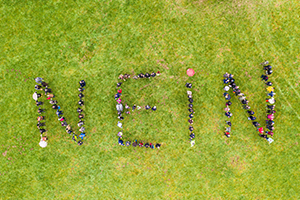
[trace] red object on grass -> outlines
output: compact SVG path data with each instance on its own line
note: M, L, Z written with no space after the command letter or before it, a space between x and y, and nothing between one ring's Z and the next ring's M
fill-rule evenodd
M258 129L259 133L263 134L261 133L265 132L263 131L263 127L261 127Z
M193 76L195 73L196 72L192 69L190 67L187 71L187 75L189 76Z
M122 89L120 89L119 88L118 93L122 93Z
M160 75L160 72L158 70L156 74L159 75Z

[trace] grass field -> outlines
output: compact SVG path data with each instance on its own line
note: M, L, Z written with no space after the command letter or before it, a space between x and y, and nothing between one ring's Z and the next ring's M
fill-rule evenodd
M298 0L204 1L179 0L173 1L116 1L8 1L0 0L0 99L2 116L0 120L0 199L204 199L300 199L299 146L300 105L299 101L300 65L299 22L300 4ZM232 99L232 138L226 138L223 133L225 123L222 75L227 71L235 75L236 81L249 100L259 122L264 126L266 93L260 76L263 72L258 63L268 59L275 70L270 79L274 83L276 96L275 141L271 144L260 138L248 119L237 98ZM35 83L33 77L42 76L54 92L68 122L75 128L77 121L78 82L82 79L86 80L85 107L87 136L82 146L76 145L60 125L54 112L46 103L46 122L49 140L46 149L39 148L40 135L36 126L37 109L32 98ZM118 75L122 73L143 73L160 70L161 76L149 80L128 80L122 85L124 100L132 104L158 106L155 114L144 111L136 112L123 120L124 133L127 137L163 143L161 149L122 147L117 144L117 116L114 97ZM189 141L187 101L185 83L192 82L195 112L194 123L196 144L192 149ZM195 76L187 78L186 69L192 67L196 72Z

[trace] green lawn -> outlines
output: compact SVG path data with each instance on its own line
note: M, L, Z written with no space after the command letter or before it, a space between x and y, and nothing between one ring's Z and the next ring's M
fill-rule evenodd
M238 1L187 0L165 1L69 1L0 1L0 99L2 116L0 120L0 199L161 199L300 199L299 147L300 93L299 87L300 39L299 0L258 0ZM249 121L237 98L233 98L231 107L233 128L231 138L226 138L223 133L226 118L223 111L224 105L222 75L227 71L235 75L236 82L247 96L259 122L264 126L266 93L260 77L263 71L259 63L268 59L275 70L270 79L274 83L276 96L275 141L271 144L259 137L258 133ZM87 82L84 109L87 134L81 147L75 144L61 126L49 103L44 104L49 141L45 149L39 147L40 136L36 125L37 109L32 98L35 83L33 77L42 76L53 91L69 123L76 128L77 120L78 83L82 78ZM131 104L157 106L157 112L136 111L122 121L124 135L129 138L162 143L161 149L122 147L117 144L118 122L114 97L118 75L122 73L138 74L160 70L161 75L150 80L129 80L122 84L124 101ZM196 144L192 149L189 140L186 82L192 82L195 112L194 123ZM197 73L192 78L186 75L186 68L193 68Z

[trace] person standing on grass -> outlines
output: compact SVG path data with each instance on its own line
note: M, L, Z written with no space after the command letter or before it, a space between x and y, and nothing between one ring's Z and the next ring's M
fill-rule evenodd
M269 93L271 92L275 92L274 91L275 88L271 86L270 86L266 88Z
M44 82L42 82L42 86L45 87L49 86L48 85L48 83Z
M45 126L45 123L40 123L42 122L38 121L37 126L38 130L39 129L43 126Z
M272 82L266 82L267 87L268 86L272 86Z
M145 108L147 110L151 108L149 105L146 105Z
M159 149L161 145L161 144L158 143L154 146L158 149Z
M230 110L229 106L226 106L226 108L224 108L225 112L229 112Z
M151 74L151 77L155 77L156 75L155 71L154 73L153 71Z
M43 102L36 101L36 106L44 105L43 104Z
M38 77L34 79L36 82L36 83L41 84L42 84L43 78L39 77Z
M52 107L52 109L58 109L58 107L55 103Z
M41 133L41 139L39 143L39 145L43 148L47 146L47 141L48 139L45 135L44 137Z
M35 89L38 90L42 90L42 87L39 85L35 85Z
M81 106L83 106L84 105L84 101L81 100L77 103Z
M43 133L47 131L45 129L41 129L39 130L42 135Z
M255 113L252 111L248 111L246 112L250 115L254 115Z
M195 129L191 126L189 126L189 130L192 131Z
M268 81L268 76L264 75L261 76L262 80L267 81Z
M194 139L195 138L195 134L193 133L191 133L190 136L190 140Z
M84 80L81 80L79 83L82 88L85 87L86 84Z
M77 111L79 114L83 111L81 108L78 108Z
M51 89L47 87L44 89L45 95L47 95L47 93L51 93Z
M249 110L251 107L247 105L243 105L243 109Z
M38 111L38 113L42 114L40 113L45 112L44 109L39 108Z
M261 125L257 122L252 122L252 124L256 127L260 126Z
M190 113L189 118L193 118L193 114L191 114Z
M225 114L229 119L232 115L233 114L229 112L225 112Z
M80 120L84 118L84 115L83 114L79 114L78 117Z
M81 93L78 95L80 99L81 99L85 96Z
M231 122L229 121L225 121L227 125L231 126Z
M268 109L267 113L273 114L277 112L274 110L269 110Z
M229 83L229 79L227 78L226 78L223 80L224 84L228 84Z
M252 121L256 119L257 118L253 116L249 116L248 119L248 120L252 120Z
M78 89L79 92L83 92L85 89L81 87L79 88Z
M193 120L191 119L190 119L187 121L191 124L193 124Z
M189 108L193 108L193 104L189 104Z
M118 82L120 83L117 83L117 88L121 86L122 84L122 82Z
M275 105L267 105L267 108L272 110L275 109Z
M47 100L51 100L50 99L55 97L54 94L48 94L47 96Z
M229 101L227 103L226 101L226 106L229 106L233 104L231 103L233 102Z
M156 111L156 106L153 106L152 109L154 111Z

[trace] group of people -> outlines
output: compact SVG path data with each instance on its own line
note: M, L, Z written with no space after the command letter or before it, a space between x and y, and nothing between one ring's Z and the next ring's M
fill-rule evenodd
M248 116L248 120L252 121L252 124L256 127L260 134L259 135L264 138L268 140L270 143L274 140L270 139L267 135L274 136L272 130L274 130L273 123L275 122L271 120L273 120L275 111L274 112L275 105L266 105L269 110L266 112L270 113L266 117L270 120L267 120L267 128L271 131L267 131L265 136L262 126L259 129L260 124L254 120L256 120L256 119L254 111L250 110L250 106L248 104L249 102L246 97L241 91L235 82L234 75L226 72L223 76L224 77L223 81L226 85L224 88L225 92L223 95L224 97L227 101L225 105L227 106L224 108L225 112L225 116L229 118L233 115L230 111L229 113L230 109L231 101L230 102L231 97L227 92L231 89L232 89L234 94L236 95L243 105L243 108L247 110ZM267 82L268 78L267 76L263 75L262 76L263 80L265 80L268 87L267 90L271 93L267 94L272 98L265 100L269 103L272 104L276 103L273 97L275 93L274 94L274 89L271 82ZM231 123L229 120L224 122L226 122L225 133L224 131L225 136L230 137L231 129ZM266 74L268 75L272 74L271 66L264 66L265 71L266 69Z
M146 78L155 77L156 75L159 76L160 74L159 70L158 72L146 73L145 74L141 73L137 75L135 75L132 77L133 79ZM119 75L118 79L123 79L121 80L126 81L126 79L131 78L131 75L129 74L124 74ZM122 84L123 83L119 83L117 84ZM119 88L120 85L118 85Z
M122 139L123 134L122 132L118 132L118 144L122 146L131 146L137 147L135 146L150 148L160 148L161 144L158 143L154 145L155 144L149 143L137 142L137 140L131 143L131 141L124 142ZM121 98L120 98L122 94L122 89L118 89L114 97L117 102L116 107L118 114L118 119L121 120L125 119L124 118L122 115L123 110L123 106ZM134 79L141 78L146 78L155 77L155 76L160 74L159 72L155 73L154 72L150 74L149 73L143 74L142 73L137 76L133 76ZM132 77L128 74L122 75L122 73L119 77L119 79L126 81L126 79ZM151 108L151 106L147 105L145 107L146 110L152 109L150 110L155 111L157 110L156 106L154 106ZM132 107L132 111L136 110L134 109L140 110L141 108L140 106L136 106L135 103ZM126 112L124 113L129 114L130 114L130 110L129 112L130 107L126 104L125 106ZM122 126L122 124L119 120L117 126L120 128L124 128ZM119 88L122 84L122 82L118 82L120 83L117 83L117 88Z
M189 124L190 137L191 145L194 146L195 142L195 140L192 140L195 138L195 134L193 133L194 129L192 125L194 121L193 120L192 118L194 117L193 102L192 93L191 91L187 91L188 101L189 101L188 108L189 106L188 110L190 114L189 113L189 117L188 121L190 125ZM192 88L192 84L187 82L185 86L190 89Z
M84 127L81 127L80 130L82 132L79 136L79 137L74 133L76 132L73 133L71 126L67 123L65 117L63 117L63 113L58 104L57 100L54 100L55 95L52 93L50 88L48 88L48 83L44 82L42 78L38 77L35 80L37 84L35 87L36 90L40 90L44 91L47 96L47 100L49 100L49 103L52 104L52 109L56 110L56 114L62 126L66 127L66 132L73 135L72 138L78 145L82 145L83 144L82 140L85 135L84 131ZM37 126L41 134L41 139L40 146L44 147L48 145L44 142L49 139L47 137L42 135L42 134L46 132L45 128L42 127L45 126L45 122L42 121L45 120L45 116L38 116L37 121L38 119L38 123ZM81 120L85 117L82 113L81 115L82 109L78 107L77 111L79 114L79 121L78 126L82 126L85 122ZM43 102L38 100L42 95L36 92L33 95L33 97L36 101L36 105L38 106L43 105ZM78 90L81 92L84 90L85 82L83 79L81 82L80 80L80 87ZM77 103L81 106L85 105L84 104L82 100L83 94L81 93L78 96L80 97L80 101ZM45 111L39 107L38 112L40 114L41 114Z
M37 117L37 127L39 130L41 138L39 145L43 148L47 146L48 137L46 135L47 130L44 128L46 128L45 121L45 116L42 116L42 112L43 113L46 111L39 106L43 106L43 102L38 100L41 96L42 98L42 94L35 92L34 91L33 98L37 104L35 105L39 107L37 111L38 112L40 116ZM45 91L45 93L49 91L49 88L46 86L48 85L47 83L43 81L43 79L39 77L38 77L33 80L37 81L35 82L41 85L35 85L35 88L36 90ZM51 92L51 89L50 90Z
M274 114L277 112L273 109L275 109L275 105L272 105L276 102L274 98L275 93L274 92L275 88L273 87L273 83L269 81L269 76L273 73L272 68L268 61L266 61L260 64L263 66L263 70L265 70L265 75L260 76L265 83L266 85L267 94L268 98L266 99L267 105L267 112L266 129L268 129L268 131L266 131L266 135L262 133L261 136L262 137L268 139L270 138L266 137L269 135L272 136L274 135L273 130L275 129L274 126Z

